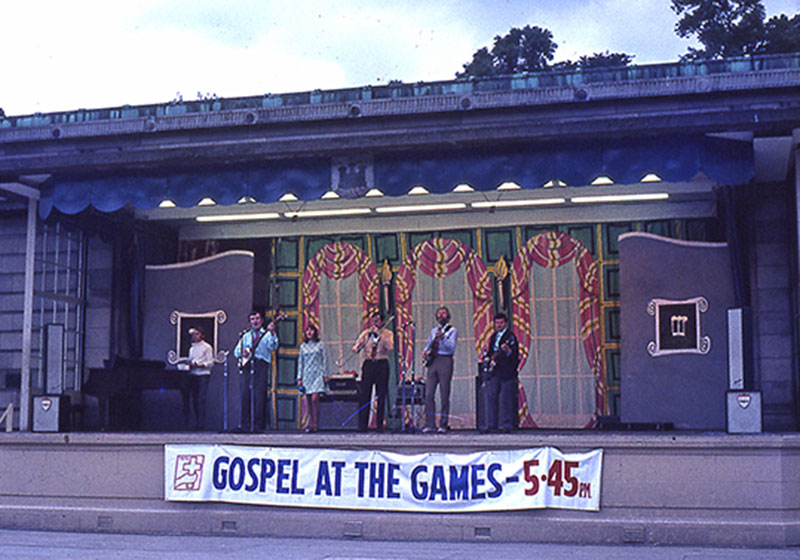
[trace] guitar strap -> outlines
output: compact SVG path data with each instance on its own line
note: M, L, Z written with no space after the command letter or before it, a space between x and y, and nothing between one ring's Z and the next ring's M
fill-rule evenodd
M263 327L259 332L259 337L255 338L251 345L250 349L252 358L255 359L255 351L258 346L263 338L266 334L267 330Z
M240 362L240 368L246 367L251 361L256 359L255 353L255 349L256 349L267 332L266 328L262 328L259 332L258 337L251 339L251 343L249 347L250 352L249 356L245 362L243 363Z
M250 358L247 360L249 363L250 359L255 359L255 350L258 346L263 338L267 333L268 331L266 327L262 327L259 331L259 335L253 342L250 347ZM272 322L276 323L284 318L285 318L286 314L284 313L279 313Z

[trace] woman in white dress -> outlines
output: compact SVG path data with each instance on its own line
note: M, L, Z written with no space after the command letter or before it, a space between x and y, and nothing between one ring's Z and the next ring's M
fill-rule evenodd
M298 360L297 377L298 390L305 395L306 407L309 412L309 421L305 432L317 432L319 427L320 394L326 391L326 385L328 381L327 366L324 344L320 339L318 329L312 325L308 325L304 332L304 340L300 347Z

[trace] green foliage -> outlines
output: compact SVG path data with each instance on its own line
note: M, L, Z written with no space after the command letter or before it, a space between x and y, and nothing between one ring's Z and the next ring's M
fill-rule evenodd
M485 46L474 53L472 61L468 64L464 64L464 72L456 75L457 77L472 76L489 76L495 74L494 65L494 59Z
M457 77L478 76L487 76L543 70L547 68L549 63L553 58L557 46L550 31L539 27L528 25L521 29L513 28L504 36L495 36L491 51L484 47L475 52L471 62L463 65L464 71L457 74Z
M635 55L631 55L624 53L613 53L606 51L602 53L595 53L591 55L583 55L577 61L567 60L556 63L552 67L553 70L566 70L589 69L621 67L628 66L632 61Z
M583 55L579 58L578 65L582 68L595 68L618 67L623 67L629 65L632 61L635 55L631 55L623 53L605 51L604 53L595 53L590 56Z
M704 48L698 49L690 47L682 58L686 60L728 58L763 53L783 53L800 51L800 13L790 19L784 15L772 18L765 23L766 12L761 0L671 0L671 7L680 18L675 27L676 34L683 38L695 36Z
M790 19L785 15L776 16L767 21L765 28L765 40L761 52L772 54L785 53L800 52L800 12Z

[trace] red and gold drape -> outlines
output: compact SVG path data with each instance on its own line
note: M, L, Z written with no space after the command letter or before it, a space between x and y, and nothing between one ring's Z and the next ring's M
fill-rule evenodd
M365 323L371 309L377 309L379 302L379 279L376 267L370 258L360 249L348 243L338 241L329 244L318 251L311 259L306 267L303 277L303 327L314 325L319 329L320 325L319 310L319 296L321 273L331 279L336 280L346 278L358 272L358 284L362 299L362 323Z
M529 321L531 314L531 307L528 277L533 263L546 268L555 268L574 261L580 284L579 308L583 346L587 361L596 378L595 405L595 418L602 411L603 399L600 320L599 287L597 263L580 241L564 233L549 232L532 237L517 254L512 265L511 294L514 323L514 331L520 343L520 360L519 369L521 370L530 352L531 332ZM528 411L524 389L520 385L520 418L522 427L537 427ZM594 419L587 427L594 425Z
M398 352L403 372L410 371L413 365L413 350L414 330L412 304L412 296L416 281L416 269L432 277L444 278L465 266L467 280L473 295L473 326L475 337L476 352L479 356L491 333L492 323L492 292L488 272L484 263L472 249L456 240L444 238L433 238L419 244L407 254L396 276L395 302L398 330Z

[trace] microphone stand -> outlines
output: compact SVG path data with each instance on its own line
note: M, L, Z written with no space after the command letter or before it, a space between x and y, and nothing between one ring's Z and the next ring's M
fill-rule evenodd
M245 329L239 333L239 338L236 345L240 348L240 354L243 354L244 348L243 339L244 335L251 329ZM244 426L242 420L242 412L240 409L240 412L237 431L244 432ZM239 358L237 358L237 369L239 373L240 383L240 389L241 387L241 377L243 374L242 368L239 361L238 363ZM252 378L251 380L251 398L252 396ZM227 366L227 359L226 361L226 368ZM227 376L227 369L225 373ZM241 394L239 398L241 401ZM251 408L251 415L252 413L252 406ZM252 425L252 419L251 422Z
M411 376L411 424L410 428L412 433L417 432L416 421L416 402L417 396L415 371L413 367L413 363L412 361ZM413 336L411 342L411 355L414 356L414 351L415 341Z
M223 432L228 432L228 368L229 370L228 361L229 350L222 350L222 354L224 355L223 368Z
M400 389L401 393L402 423L401 432L414 431L413 405L412 404L411 423L410 427L406 420L405 415L408 408L408 383L406 379L406 374L408 373L405 368L405 361L401 358L400 363L402 372ZM412 383L414 378L413 361L413 351L414 345L413 336L412 334L410 343L411 347L412 365L411 373ZM403 330L408 326L413 325L413 320L401 326L401 330ZM413 386L412 388L412 403L413 401Z
M249 427L250 433L255 433L254 402L254 396L255 360L255 348L251 349L250 366L249 389L250 404Z

